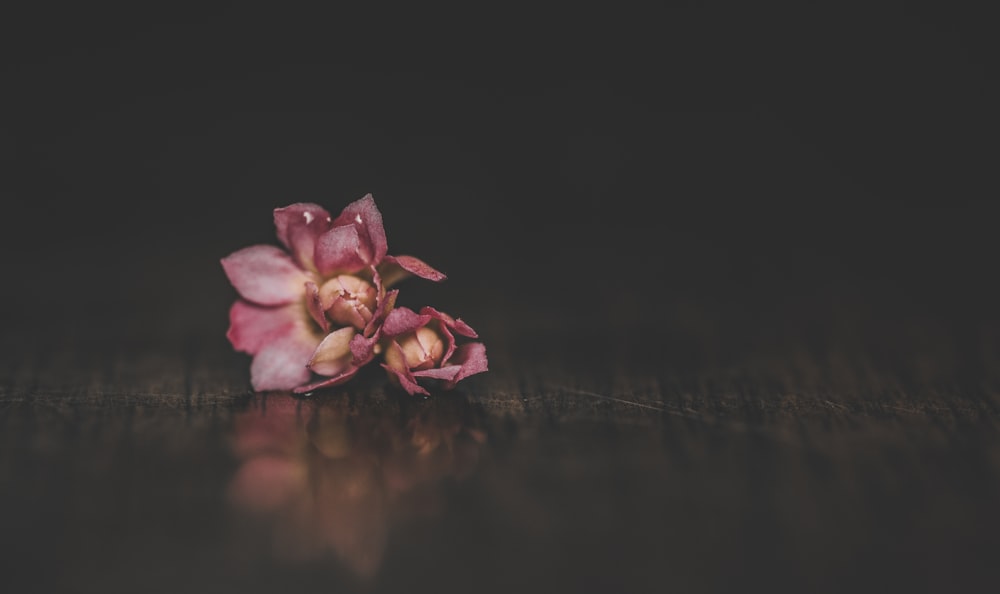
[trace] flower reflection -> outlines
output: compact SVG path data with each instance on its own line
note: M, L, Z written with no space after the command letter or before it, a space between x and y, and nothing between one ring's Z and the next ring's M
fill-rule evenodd
M275 552L284 559L305 560L333 553L361 576L370 576L377 570L385 550L391 522L438 513L441 508L444 482L467 476L474 468L486 433L471 426L471 412L466 402L458 398L440 398L415 404L403 404L416 410L402 410L388 403L366 403L364 410L345 401L323 402L273 394L256 398L252 407L235 420L234 450L242 462L230 485L230 501L241 511L267 518L273 524Z

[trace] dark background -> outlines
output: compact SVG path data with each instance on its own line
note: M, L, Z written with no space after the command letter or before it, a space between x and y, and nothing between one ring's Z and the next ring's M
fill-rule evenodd
M522 578L545 590L630 585L658 591L675 577L680 589L716 591L734 583L769 591L979 591L995 572L1000 484L1000 333L996 217L1000 82L995 34L984 9L915 5L753 6L736 3L673 3L657 12L621 7L369 6L65 4L6 7L2 20L1 221L0 453L1 508L13 527L3 544L19 586L46 574L60 584L127 592L163 572L162 590L266 588L270 582L329 590L331 565L285 571L243 554L249 568L233 571L218 558L242 551L220 519L221 494L236 465L224 444L241 414L267 408L267 398L249 395L248 357L231 351L224 337L232 291L217 260L252 243L275 243L271 210L293 202L316 201L334 212L370 191L384 214L390 253L417 255L450 275L443 285L406 281L400 304L437 306L473 324L489 348L491 372L467 380L456 398L479 414L492 447L471 487L451 493L449 512L427 540L401 529L380 586L388 590L437 568L427 586L464 590L491 572L505 577L492 587L509 592ZM384 413L385 382L361 377L351 394L362 414ZM190 563L190 576L172 573L174 564Z
M249 243L273 242L270 209L296 201L318 201L332 211L370 191L385 214L392 252L417 254L451 275L450 285L413 296L451 306L469 302L524 306L544 316L620 314L637 322L682 296L696 302L740 303L890 290L929 307L985 305L993 300L992 281L998 82L986 18L967 9L912 6L824 8L671 5L660 13L615 9L412 7L314 10L249 4L146 7L100 4L15 8L5 19L3 124L4 266L17 280L4 291L19 319L27 309L72 319L83 309L166 296L160 314L179 324L209 306L224 284L216 259Z

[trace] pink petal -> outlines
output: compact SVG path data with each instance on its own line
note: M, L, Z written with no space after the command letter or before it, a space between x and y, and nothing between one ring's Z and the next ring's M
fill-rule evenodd
M379 302L371 320L364 330L363 334L356 335L351 342L351 349L354 356L354 364L360 366L367 364L374 356L374 349L383 336L382 326L385 319L394 309L399 290L388 291ZM375 281L378 286L380 282L378 273L375 271Z
M241 296L250 301L259 305L284 305L301 299L306 281L310 280L307 274L294 263L289 255L276 246L256 245L238 251L222 259L221 263L231 283Z
M298 304L276 307L261 307L239 299L230 308L230 326L226 335L234 349L254 355L266 344L279 337L294 331L303 322Z
M312 375L306 366L320 339L304 329L303 330L289 333L264 345L256 354L251 365L251 383L256 391L279 390L289 390L308 381Z
M308 310L314 321L321 327L324 332L328 332L330 325L328 320L324 312L325 308L321 302L319 287L313 282L310 281L305 283L306 303Z
M418 384L409 369L404 366L397 368L384 362L381 366L398 379L402 388L411 395L420 394L429 395L429 392ZM405 357L400 346L394 341L390 341L388 348L397 350L398 354L397 360L401 361L405 361Z
M433 317L429 315L419 315L409 308L403 307L399 307L394 309L389 313L384 322L382 328L384 335L392 337L411 331L426 325Z
M372 337L366 337L361 334L356 335L351 339L350 347L353 357L353 364L359 366L366 364L374 357L374 349L376 345L381 338L381 332L377 331Z
M423 377L444 380L454 380L455 376L461 371L461 365L450 365L445 367L415 371L411 372L414 377Z
M442 358L442 362L448 361L452 356L456 348L456 339L448 324L443 321L439 320L439 334L443 335L446 343L446 347Z
M431 307L425 307L421 309L421 313L439 321L439 332L444 338L447 346L443 355L442 361L448 361L453 354L456 348L456 340L452 330L456 321L452 317Z
M318 374L326 376L335 376L350 366L352 354L350 347L350 342L356 331L351 327L345 327L328 334L316 348L309 361L308 365L311 370Z
M385 260L378 265L377 272L380 274L383 285L388 288L405 279L412 275L405 270L398 264L394 261L392 256L387 256Z
M314 259L315 245L318 238L331 227L331 218L328 212L320 206L312 203L297 203L274 210L274 219L278 239L289 249L297 263L304 268L314 270Z
M398 290L394 290L386 293L384 297L380 299L372 318L368 325L365 327L364 334L367 336L372 336L380 329L386 318L394 309L396 300L398 296ZM376 273L375 279L377 284L379 283L379 278Z
M448 365L457 364L460 366L460 370L453 379L445 384L445 389L452 389L461 380L472 375L488 371L488 360L486 354L485 344L476 342L463 345L456 350L454 357L447 361Z
M431 315L435 318L440 320L457 333L463 336L471 338L478 338L477 334L473 329L460 319L453 318L449 315L443 312L438 311L432 307L426 306L421 309L421 314Z
M366 263L377 265L384 259L387 251L387 242L381 214L374 202L373 196L369 193L360 199L348 205L333 222L333 226L351 225L357 229L360 240L361 253Z
M316 245L315 262L320 273L324 275L330 275L336 272L354 273L366 268L366 263L361 254L361 241L356 227L352 225L332 227L319 238Z
M297 394L304 394L322 388L339 385L351 379L360 368L352 365L335 376L295 388L293 392Z
M437 282L447 279L446 275L417 258L405 255L399 256L389 256L385 258L386 261L397 265L405 271L425 279Z

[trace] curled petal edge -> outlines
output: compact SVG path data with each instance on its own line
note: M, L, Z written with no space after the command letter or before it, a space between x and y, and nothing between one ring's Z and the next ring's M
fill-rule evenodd
M438 282L448 279L446 275L416 257L405 255L389 256L385 257L383 265L387 276L391 275L391 283L387 279L387 284L392 284L411 274L427 280Z

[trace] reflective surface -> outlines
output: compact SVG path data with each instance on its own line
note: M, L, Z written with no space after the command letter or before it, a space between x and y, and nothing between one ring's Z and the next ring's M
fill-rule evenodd
M231 502L250 518L261 518L267 523L274 555L281 560L296 561L333 558L363 578L371 578L381 565L393 526L437 517L446 510L446 487L465 478L475 468L486 433L476 427L469 405L461 399L443 398L420 405L411 404L406 411L363 411L340 399L325 402L280 395L255 400L250 410L239 414L235 420L234 450L241 464L228 488Z
M0 512L3 576L11 591L189 592L476 591L719 591L874 591L904 587L918 591L947 591L977 585L992 564L1000 521L996 467L1000 443L993 421L968 413L874 417L842 411L793 419L769 413L754 423L722 418L694 405L685 412L598 402L587 414L568 419L500 411L486 401L454 392L424 401L391 395L363 398L341 392L311 401L280 394L242 396L183 408L123 400L119 405L10 403L3 407ZM552 401L582 397L566 390L550 392Z

